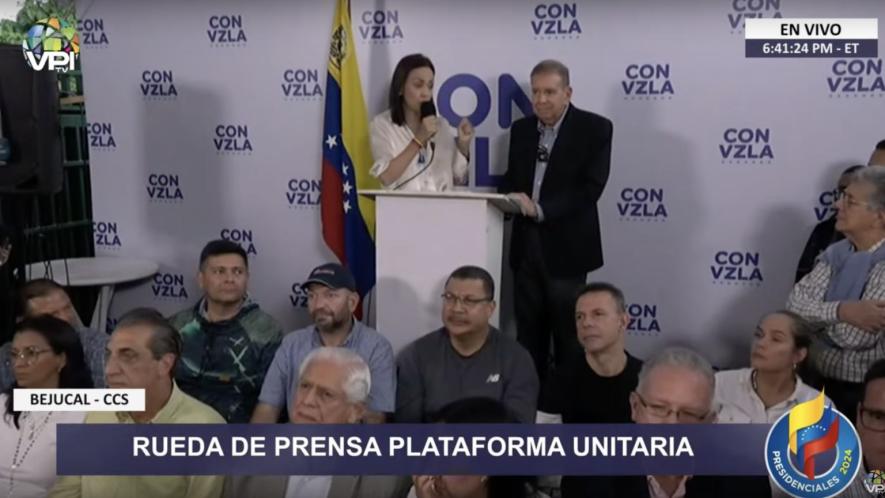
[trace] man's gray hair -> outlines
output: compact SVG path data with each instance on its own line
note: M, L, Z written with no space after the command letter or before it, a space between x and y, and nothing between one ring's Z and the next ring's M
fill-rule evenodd
M644 362L641 368L638 379L637 391L641 391L648 377L654 369L660 366L671 366L682 367L696 372L701 375L709 382L711 389L711 393L715 391L715 377L713 369L711 365L704 357L692 350L680 347L672 347L664 349L653 355Z
M877 211L881 211L885 210L885 166L873 165L858 170L852 173L850 183L866 183L871 185L875 188L867 201L872 209Z
M303 376L310 364L315 361L320 360L332 361L347 371L344 383L342 387L349 401L353 403L366 403L371 387L371 374L368 365L361 356L349 349L338 347L321 347L311 351L306 357L299 368L299 377Z
M568 87L570 83L569 70L562 62L552 59L548 59L542 61L535 65L531 72L530 77L533 77L539 74L548 74L552 73L557 74L560 76L563 87Z

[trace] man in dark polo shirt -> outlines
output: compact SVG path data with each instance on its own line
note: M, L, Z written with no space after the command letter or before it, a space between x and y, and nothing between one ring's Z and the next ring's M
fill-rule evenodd
M488 397L501 401L521 422L530 423L534 421L539 388L539 381L530 355L521 345L488 324L495 309L493 279L486 270L473 266L464 266L455 270L444 285L442 318L444 326L414 341L401 352L398 359L396 414L396 421L415 423L431 421L439 410L451 402L467 397Z

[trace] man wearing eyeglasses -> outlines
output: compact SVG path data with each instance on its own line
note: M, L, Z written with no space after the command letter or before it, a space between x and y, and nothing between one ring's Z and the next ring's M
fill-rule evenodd
M550 341L552 336L554 364L558 367L581 350L576 338L574 319L574 295L587 280L588 273L601 267L603 263L597 204L609 176L613 126L608 118L572 106L568 67L558 61L546 60L536 65L531 72L532 105L535 114L513 122L510 134L508 166L499 189L520 206L521 215L514 218L510 246L510 265L514 273L514 304L519 342L530 352L541 381L545 380L549 366Z
M819 255L828 247L834 243L844 239L844 235L835 229L836 221L835 214L817 224L809 237L799 261L796 272L795 282L799 281L806 275L812 271ZM844 170L838 180L835 196L838 197L846 189L852 174L866 166L860 165L854 165Z
M453 401L471 397L486 397L501 401L522 423L534 422L539 386L539 381L532 364L531 356L519 343L503 334L488 323L495 309L493 279L487 271L475 266L462 266L454 271L447 279L442 297L443 304L442 315L443 327L427 334L408 345L399 355L397 366L396 421L401 422L416 423L433 421L439 410Z
M862 393L862 382L866 371L874 362L885 357L885 219L885 166L868 166L852 174L848 185L836 202L836 228L847 238L828 247L819 258L813 270L795 285L789 297L787 308L809 320L820 322L825 328L812 345L810 358L814 367L822 374L825 391L840 412L852 418Z
M860 439L863 452L863 463L854 482L840 497L853 498L869 498L875 496L885 496L885 493L877 494L866 489L863 482L868 473L875 470L885 471L885 360L879 360L872 365L865 375L863 385L863 397L858 405L856 414L857 418L856 427Z
M713 423L716 418L716 408L714 404L715 380L713 369L708 361L694 351L683 348L666 348L647 359L640 370L638 384L630 396L631 413L633 421L640 424L692 424ZM584 496L591 497L619 498L623 497L640 498L698 498L725 497L742 498L771 496L767 477L650 475L592 478Z
M396 378L392 346L385 337L353 316L359 302L355 279L348 269L337 263L327 263L314 268L300 287L307 292L309 312L314 324L287 334L273 359L262 386L258 404L250 420L254 423L274 423L284 414L289 412L293 393L297 390L300 369L309 353L321 347L341 347L353 351L363 358L370 368L372 381L363 421L370 423L383 423L389 413L393 413L396 385Z
M282 337L282 329L278 322L250 299L247 293L249 272L247 256L243 248L234 242L220 239L209 242L200 253L198 283L205 294L196 304L172 316L169 321L180 332L182 340L182 355L176 370L176 380L182 390L212 407L230 423L247 423L256 404L263 379Z

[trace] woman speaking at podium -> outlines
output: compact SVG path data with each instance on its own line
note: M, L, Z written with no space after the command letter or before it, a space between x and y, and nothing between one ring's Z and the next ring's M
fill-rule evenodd
M395 68L389 91L389 109L374 117L370 124L371 144L374 161L370 174L380 180L384 188L392 190L438 192L450 190L456 185L466 185L468 177L467 167L469 159L470 142L474 134L473 127L466 118L462 119L456 131L437 115L432 95L435 71L432 62L423 54L412 54L402 58Z

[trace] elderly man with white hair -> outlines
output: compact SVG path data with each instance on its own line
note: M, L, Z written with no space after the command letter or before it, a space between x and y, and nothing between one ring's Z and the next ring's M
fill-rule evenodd
M364 415L372 381L369 367L360 355L346 348L334 347L321 347L310 352L301 365L299 373L299 380L292 395L294 400L289 413L291 422L297 424L349 424L358 423ZM381 476L240 476L229 478L225 484L224 496L230 498L245 496L259 496L267 498L326 497L330 498L385 497L395 498L407 496L411 482L408 477Z
M823 374L825 392L831 398L837 409L850 418L854 417L857 404L861 397L864 374L874 362L885 357L885 248L885 166L869 166L852 174L847 186L840 194L835 205L837 211L835 229L843 233L846 238L829 246L819 258L813 270L795 285L789 297L787 308L806 319L820 323L825 328L812 345L810 357L814 367Z
M636 390L629 396L633 421L640 424L690 424L713 423L717 417L714 403L715 379L711 364L696 352L683 348L665 348L645 361L640 371ZM771 496L768 481L766 477L661 475L627 476L593 478L583 496L592 497L620 498L624 497L639 498L742 498Z

